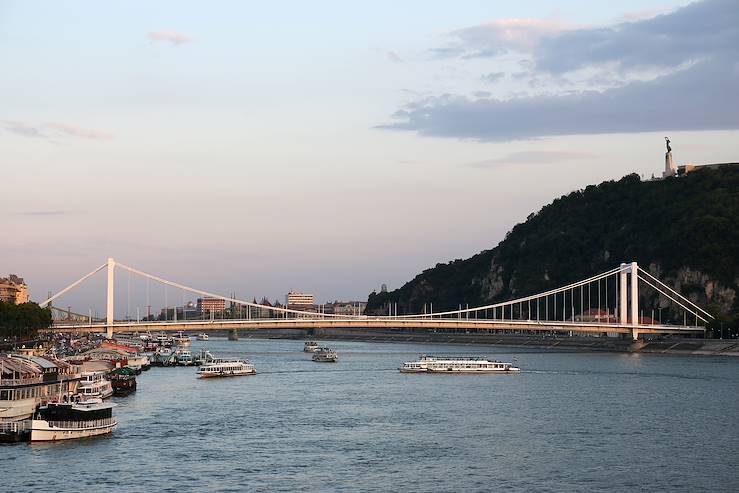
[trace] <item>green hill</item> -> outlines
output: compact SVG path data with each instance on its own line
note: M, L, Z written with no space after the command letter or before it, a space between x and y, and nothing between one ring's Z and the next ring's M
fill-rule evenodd
M555 200L514 227L496 247L464 260L457 260L428 269L395 291L371 294L368 301L367 314L386 314L388 303L398 302L398 314L422 312L425 303L433 303L434 311L457 308L460 304L474 306L531 294L560 286L618 266L622 262L635 261L702 306L708 306L725 319L736 319L739 305L739 166L725 166L717 169L704 168L684 176L662 180L642 181L635 175L578 190ZM643 307L658 303L656 296L649 299L646 292Z

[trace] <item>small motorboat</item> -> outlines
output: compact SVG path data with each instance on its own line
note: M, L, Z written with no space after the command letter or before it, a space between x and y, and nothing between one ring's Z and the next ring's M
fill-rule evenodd
M316 362L338 362L338 356L335 350L330 348L320 347L313 353L312 360Z

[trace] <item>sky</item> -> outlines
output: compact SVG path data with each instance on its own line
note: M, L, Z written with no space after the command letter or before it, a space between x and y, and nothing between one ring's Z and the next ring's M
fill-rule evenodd
M0 0L0 276L12 272L26 278L33 299L40 301L113 257L128 265L189 286L242 298L280 298L289 290L315 293L318 302L364 298L383 284L395 289L428 267L494 247L514 225L561 194L634 172L648 178L664 169L664 137L669 135L677 164L739 161L739 3L735 0L514 1L298 2L237 2L137 1L123 2ZM57 302L81 313L103 310L103 279L94 279ZM144 305L144 283L118 276L117 312ZM163 303L163 290L150 285L148 302ZM167 304L194 298L169 291Z

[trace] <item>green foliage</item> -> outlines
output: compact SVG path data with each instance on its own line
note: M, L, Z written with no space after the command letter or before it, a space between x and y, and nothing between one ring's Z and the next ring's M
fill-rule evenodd
M369 296L367 314L387 313L387 303L398 302L398 314L422 312L424 303L434 303L434 311L458 308L459 304L473 306L540 292L608 270L624 262L636 261L643 267L658 264L661 277L672 275L683 267L699 271L715 281L734 290L738 294L731 312L736 313L739 294L736 283L739 276L739 166L728 166L716 169L702 169L682 177L642 182L637 175L629 175L617 181L609 181L562 196L529 217L525 222L514 226L498 246L465 260L441 264L425 271L399 289Z
M39 330L48 329L52 323L52 317L50 309L46 308L42 308L37 304L32 302L17 305L0 301L0 339L21 340L25 340L34 338Z

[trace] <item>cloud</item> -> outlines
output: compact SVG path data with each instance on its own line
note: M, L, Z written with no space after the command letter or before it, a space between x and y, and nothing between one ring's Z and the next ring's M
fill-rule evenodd
M470 167L481 168L489 168L509 165L528 164L547 164L557 162L597 158L596 154L569 151L547 150L543 151L524 151L512 153L505 156L466 164Z
M387 51L386 53L389 60L395 63L403 63L403 61L398 54L393 51Z
M192 38L182 33L174 32L149 32L148 35L149 39L153 41L160 41L169 42L174 45L181 45L193 41Z
M22 122L16 121L3 121L2 123L5 130L11 133L22 136L26 137L35 138L47 138L47 136L42 132L40 128L32 126Z
M445 95L427 98L407 105L395 113L396 122L380 128L416 131L420 135L474 139L484 141L500 141L537 138L545 136L674 130L710 130L739 128L739 72L726 70L724 63L716 61L700 63L682 71L645 82L633 82L625 86L604 91L585 91L573 93L520 97L508 100L490 99L471 99L463 96Z
M495 56L512 51L531 51L543 38L557 34L568 28L564 23L554 20L528 19L500 19L483 24L452 31L449 35L452 39L449 45L431 50L438 57L457 57L470 58Z
M543 38L533 51L536 68L553 73L562 73L600 64L614 64L621 70L651 68L672 68L710 58L736 58L739 47L739 6L735 0L703 0L686 6L670 13L632 22L624 22L610 27L572 30L553 37Z
M93 140L109 140L113 138L112 134L103 131L83 128L63 123L53 123L53 122L37 124L33 124L17 121L2 121L0 122L7 132L25 137L42 139L52 141L58 138L65 138L69 137Z
M97 130L92 130L61 123L48 123L45 127L66 135L85 139L100 140L109 140L113 138L112 134Z
M493 72L491 73L485 74L481 76L481 79L486 82L491 83L495 83L505 77L505 73L503 72Z
M739 13L735 0L706 0L653 18L623 23L607 28L580 28L538 37L531 53L533 64L524 72L511 74L513 78L528 78L529 86L547 88L558 92L532 95L520 94L509 99L477 98L449 94L420 98L400 108L393 116L395 121L380 128L414 131L422 135L494 141L540 138L545 136L674 130L714 130L739 128ZM560 87L573 84L561 74L584 68L591 69L604 65L613 66L622 71L651 68L654 74L646 80L606 76L591 72L581 86ZM496 44L486 40L464 46L464 53L492 53L495 46L524 46L516 35ZM599 80L600 90L585 90L581 87Z

